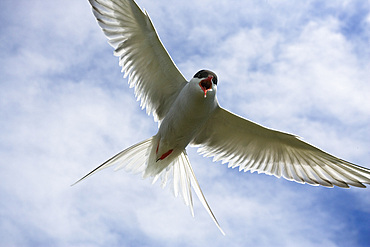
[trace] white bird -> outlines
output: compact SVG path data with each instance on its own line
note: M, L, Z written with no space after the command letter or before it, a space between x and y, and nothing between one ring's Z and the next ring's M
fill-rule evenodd
M122 151L105 162L80 179L76 183L103 169L116 164L116 169L124 168L128 171L142 173L144 177L153 177L153 183L161 177L163 188L171 178L175 196L181 194L194 217L191 187L220 230L224 234L209 206L199 186L185 150L189 144L199 146L198 151L205 156L214 156L214 161L221 161L231 167L237 167L241 170L268 174L302 183L331 187L336 186L348 188L349 186L366 187L363 183L370 184L370 169L359 166L338 158L302 141L293 135L269 129L234 114L220 107L216 96L218 79L215 73L207 70L199 70L190 81L186 80L174 63L162 44L146 11L142 11L133 0L89 0L98 23L109 40L109 44L115 49L114 54L119 57L119 62L125 77L128 76L130 87L134 87L137 99L141 101L141 106L159 122L159 128L157 134Z

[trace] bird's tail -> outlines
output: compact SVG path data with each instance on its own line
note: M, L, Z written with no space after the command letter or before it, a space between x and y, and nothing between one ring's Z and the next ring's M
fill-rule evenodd
M192 187L199 200L211 217L216 225L224 236L225 234L220 226L209 205L202 191L196 178L188 157L185 149L166 169L165 169L154 177L153 182L154 184L161 177L161 185L163 189L168 183L168 181L172 181L172 189L176 198L180 193L185 203L190 208L193 218L194 216L192 194L191 187Z
M175 158L166 168L162 169L156 174L151 173L151 177L153 177L153 185L159 178L161 181L161 185L163 189L170 181L172 184L172 189L175 197L181 195L185 203L190 208L193 218L194 216L192 194L191 187L193 187L195 193L221 232L225 235L207 202L203 194L190 163L186 150L183 150L180 155ZM155 136L138 143L120 152L84 176L72 185L74 185L101 170L116 164L115 171L124 168L127 172L140 173L146 178L148 173L148 167L156 165L152 160L151 162L149 158L155 149L154 147L157 142Z
M128 172L139 173L145 171L147 160L148 153L151 148L152 141L153 137L138 143L120 152L103 163L84 176L73 184L74 185L80 182L90 176L101 170L109 167L117 164L116 170L123 168Z

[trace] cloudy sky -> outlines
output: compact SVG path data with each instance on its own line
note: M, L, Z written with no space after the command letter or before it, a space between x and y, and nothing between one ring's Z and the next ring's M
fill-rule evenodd
M315 187L296 183L261 174L242 173L198 155L195 148L187 149L202 190L227 236L221 234L199 202L195 198L195 219L180 198L174 198L169 188L162 189L137 175L107 169L72 187L73 182L119 151L156 133L157 124L141 110L120 71L117 60L95 20L87 0L44 1L40 0L2 0L0 6L0 171L0 246L299 246L366 246L370 240L370 189L348 189ZM295 134L330 153L365 167L370 167L370 45L370 1L236 1L216 0L162 1L138 0L138 4L148 11L166 48L186 78L190 79L199 69L207 68L216 72L219 78L218 95L220 104L229 110L268 127Z

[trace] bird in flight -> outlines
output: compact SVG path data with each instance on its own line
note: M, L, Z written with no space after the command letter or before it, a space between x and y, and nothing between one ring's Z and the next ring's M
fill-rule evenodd
M144 174L143 178L152 177L154 182L160 179L163 187L171 180L175 196L181 195L194 216L191 187L219 229L223 233L200 188L185 150L188 145L198 146L198 151L205 156L213 156L215 161L222 161L232 168L239 167L240 170L262 173L298 182L329 187L337 186L346 188L350 186L367 187L363 184L370 184L370 169L359 166L331 155L301 140L294 135L269 129L236 115L221 107L216 97L218 81L216 74L204 69L197 72L191 80L187 81L178 69L164 47L146 11L142 11L134 0L89 0L98 23L114 49L114 55L119 57L119 64L128 80L130 87L134 87L135 95L148 114L152 114L159 125L158 132L153 136L122 151L105 162L80 179L76 183L105 168L116 165L116 169L123 168L128 171Z

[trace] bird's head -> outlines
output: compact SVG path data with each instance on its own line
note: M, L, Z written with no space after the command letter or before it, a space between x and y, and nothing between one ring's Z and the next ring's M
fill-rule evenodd
M207 70L200 70L194 75L191 81L199 85L199 90L204 93L204 98L208 97L207 96L207 94L211 94L215 95L216 94L217 86L217 78L216 74L211 71Z

